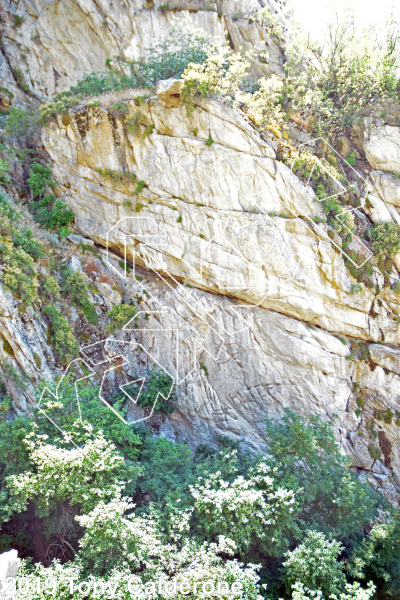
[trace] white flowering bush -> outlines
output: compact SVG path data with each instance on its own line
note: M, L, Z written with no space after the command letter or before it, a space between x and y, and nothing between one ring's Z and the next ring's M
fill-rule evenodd
M30 435L25 442L33 469L17 475L10 475L6 480L6 484L10 492L10 503L12 510L20 512L26 509L29 501L34 501L37 508L37 515L46 516L61 503L67 501L71 506L79 505L83 511L88 511L103 500L119 496L124 486L123 482L118 478L123 462L123 458L115 452L115 446L100 434L95 437L88 436L85 443L80 447L65 448L46 443L46 436L40 436Z
M260 462L249 474L248 479L241 476L234 479L231 483L223 480L219 471L202 480L195 486L191 487L191 492L194 499L194 513L204 533L213 539L220 535L228 533L235 543L240 552L245 552L253 545L258 545L264 552L274 556L280 556L286 548L288 538L287 534L292 527L297 510L293 491L277 486L274 480L274 471L264 462Z

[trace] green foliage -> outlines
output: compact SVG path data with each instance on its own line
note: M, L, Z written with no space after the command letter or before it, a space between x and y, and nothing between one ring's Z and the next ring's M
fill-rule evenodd
M51 176L51 168L35 162L30 170L30 176L28 180L28 184L34 196L39 199L29 204L32 210L35 218L41 225L50 230L57 230L60 234L68 235L65 230L67 225L73 222L74 218L74 214L72 210L67 208L60 199L56 199L55 195L47 193L48 188L54 187L55 183Z
M28 179L28 184L34 196L44 196L48 188L54 187L55 183L51 176L51 167L46 167L38 163L34 163L31 168L29 172L30 176Z
M380 459L382 455L381 450L378 448L373 444L369 444L368 447L368 451L371 457L374 461Z
M284 137L287 138L287 125L285 121L280 100L282 92L282 80L278 76L272 75L271 77L259 79L257 86L259 88L252 92L241 92L236 95L237 100L241 103L242 109L251 121L262 131L266 130L271 132L278 138Z
M229 531L229 536L233 539L240 554L245 554L256 548L271 556L281 556L288 546L289 533L299 508L295 501L295 495L292 491L279 486L274 477L275 472L262 460L258 465L249 471L247 478L237 477L230 483L222 479L219 471L208 476L191 488L191 492L194 499L194 514L201 532L206 539L217 540L219 535L224 535Z
M182 99L188 106L188 113L193 111L195 94L199 94L204 97L209 95L225 98L232 98L241 88L252 62L252 55L248 53L245 57L238 53L233 52L230 48L224 47L219 47L214 44L206 48L206 55L202 61L197 63L191 62L185 70L183 76L185 82L182 91Z
M304 541L292 551L285 554L286 560L284 563L284 578L288 592L295 583L300 583L310 589L322 591L325 598L330 598L332 594L337 594L345 590L346 578L344 572L344 565L337 560L343 549L343 546L335 540L330 541L320 532L310 530L305 532Z
M149 121L147 117L140 110L136 110L136 111L128 116L125 120L125 124L129 132L136 134L139 130L139 126L149 127Z
M94 325L98 325L98 317L94 307L88 295L89 290L85 276L80 271L66 271L64 274L63 291L67 293L72 302L78 305L82 310L88 321Z
M4 195L0 195L0 223L2 230L2 234L0 234L0 256L3 264L2 275L2 279L4 283L11 291L15 295L27 303L33 303L37 298L37 289L39 285L34 257L39 253L41 245L36 242L28 234L24 241L24 231L16 227L17 222L21 219L21 215L14 209L6 199ZM33 255L32 257L22 246L25 246Z
M145 138L150 135L155 127L155 125L153 124L151 124L147 127L146 127L143 133L143 138Z
M0 185L5 185L9 183L10 182L10 178L9 174L10 170L10 164L6 162L1 159L0 160Z
M126 112L127 108L127 106L121 103L117 102L118 103L114 103L110 108L110 112L112 113L116 113L121 116Z
M99 433L94 439L88 438L83 447L68 449L47 444L46 441L37 436L24 440L28 449L29 459L33 469L28 473L21 473L17 475L9 475L5 481L10 493L10 507L14 511L21 512L27 509L28 500L35 503L38 516L47 516L61 503L67 501L71 506L78 505L85 511L92 510L100 500L110 499L120 494L124 486L117 477L124 459L116 453L113 445Z
M376 409L374 412L374 417L385 422L385 423L389 425L392 424L394 414L390 408L385 408L387 409Z
M148 439L141 454L141 459L143 467L138 483L142 493L149 494L153 502L173 502L188 494L189 491L187 487L192 477L192 471L191 450L186 444L173 444L164 437Z
M378 585L378 598L397 597L400 587L400 526L398 513L390 522L374 525L368 536L362 540L361 545L356 546L349 559L348 564L348 570L350 575L365 582L371 579Z
M22 24L23 20L23 17L19 15L15 14L14 17L14 21L12 25L13 28L17 28L18 27Z
M33 233L30 229L23 228L20 230L16 230L13 234L13 242L15 246L21 248L28 254L36 261L40 260L43 256L43 249L42 245L39 241L34 238Z
M357 294L361 292L362 292L363 289L361 285L357 284L353 284L351 288L351 294Z
M397 64L399 52L399 44L394 27L388 26L383 37L374 25L369 30L357 31L352 13L349 10L341 14L337 13L334 19L328 24L323 43L313 41L301 32L292 36L288 48L288 61L286 67L285 96L291 100L293 112L310 111L313 117L313 133L334 140L343 129L351 127L355 120L357 112L374 97L396 97L398 93L398 81Z
M79 349L79 345L77 340L74 336L73 331L68 322L59 310L52 304L50 304L44 308L43 313L48 316L51 324L51 341L58 356L59 361L64 365L69 364L73 359L77 357Z
M137 183L136 188L135 186L134 194L137 195L142 192L142 191L146 185L146 184L143 180L139 180Z
M202 363L200 363L200 367L204 372L207 377L208 377L209 373L207 367ZM205 236L201 236L199 237L203 237Z
M0 423L0 513L3 523L0 535L0 550L16 544L26 554L32 554L35 538L27 526L35 515L45 548L42 564L23 566L21 575L32 578L56 576L59 585L53 597L60 600L83 597L77 591L70 596L68 577L77 577L77 581L119 581L119 598L128 600L125 583L130 575L137 575L145 598L156 598L157 592L145 594L143 586L162 577L166 580L213 581L243 582L243 593L215 595L211 598L259 600L266 595L260 586L254 563L261 563L263 581L269 581L268 598L275 600L282 597L300 600L369 600L375 591L373 584L360 587L372 579L383 593L396 592L400 546L397 520L373 527L367 537L361 531L376 516L377 499L365 484L359 483L352 475L329 426L315 417L301 418L288 411L280 422L267 421L268 455L246 454L237 442L218 437L219 450L205 446L198 446L195 457L188 446L150 435L142 429L133 430L99 400L99 387L77 382L77 395L73 381L82 376L79 366L59 388L59 397L44 396L40 407L52 420L37 411L34 419L17 417L14 421ZM144 390L148 409L160 393L170 392L171 378L153 367ZM50 547L57 547L64 564L44 558ZM38 600L42 597L32 584L27 598ZM194 600L201 596L198 590L186 596ZM68 434L64 437L52 422ZM117 412L120 405L111 399ZM70 546L79 551L73 556Z
M96 96L112 91L118 91L130 88L153 88L159 80L175 77L179 78L189 63L194 62L202 62L205 56L204 49L206 42L202 30L193 30L190 25L183 23L178 27L174 28L167 39L145 50L139 60L131 62L124 61L120 58L115 59L130 69L130 75L124 75L121 71L108 68L106 73L93 73L86 75L73 87L56 95L54 99L40 106L40 123L45 124L56 112L65 112L84 98Z
M394 223L378 223L368 230L368 236L371 241L373 248L378 260L382 257L386 256L392 258L399 252L400 246L400 226Z
M2 392L2 396L0 400L0 426L2 422L3 423L7 414L11 410L12 406L12 402L10 397L8 396L4 396L5 388L4 384L1 381L1 385L4 390L4 392Z
M210 146L214 143L212 138L210 137L206 140L205 144L208 146Z
M149 373L146 381L142 389L138 398L138 405L147 410L154 410L154 413L161 413L167 415L175 410L174 404L176 399L175 392L175 385L170 375L161 369L158 371L154 364Z
M346 160L348 164L353 166L356 165L356 159L354 153L352 153L344 160Z
M109 331L113 332L118 329L121 329L125 325L126 325L136 316L137 312L136 308L134 306L125 304L121 304L113 307L107 314L109 321Z
M14 357L14 352L10 343L5 339L4 338L3 345L3 350L8 354L13 357Z
M137 180L137 176L133 173L125 172L125 173L113 170L108 168L103 170L101 169L98 170L99 173L104 179L109 180L113 183L118 183L120 182L125 183L133 183Z
M277 483L296 492L297 503L302 507L300 512L299 527L319 531L327 535L334 533L336 538L345 539L358 531L361 524L371 521L379 504L379 499L373 493L369 487L359 482L349 471L346 460L338 449L333 433L328 424L313 416L302 418L289 410L285 410L285 414L281 422L267 421L268 452L271 456L271 464L278 467Z
M26 84L25 79L23 73L19 68L15 67L12 69L15 80L17 84L24 92L28 92L30 87Z
M371 581L364 590L357 581L356 583L345 585L345 591L337 595L336 594L330 595L330 600L369 600L374 596L376 588ZM300 582L296 582L292 587L293 591L291 596L292 600L323 600L323 594L321 590L311 590L304 586Z
M38 129L38 117L36 111L30 108L19 108L15 107L10 110L5 125L5 132L7 136L14 137L25 137L37 131Z
M42 407L55 423L66 432L73 432L76 437L82 431L91 431L95 435L99 432L103 432L107 439L112 441L118 450L131 461L137 459L142 443L141 437L128 425L119 418L101 401L99 396L100 388L96 386L87 386L84 382L78 383L76 393L75 386L68 379L61 384L59 391L59 401L55 402L52 398L45 400ZM46 434L53 441L57 436L57 431L51 423L39 413L36 418L40 428L40 432ZM55 385L48 385L52 392L55 393ZM77 403L77 392L80 400L79 407Z

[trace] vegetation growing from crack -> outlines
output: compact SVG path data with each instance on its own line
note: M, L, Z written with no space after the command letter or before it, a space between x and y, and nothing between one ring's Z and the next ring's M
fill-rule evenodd
M65 366L78 356L79 346L78 342L73 333L73 329L69 324L67 320L63 315L61 311L52 304L50 304L43 309L43 313L48 317L50 324L50 332L49 341L52 344L57 355L60 363Z
M202 62L205 56L204 47L206 40L201 30L190 30L189 28L175 27L164 42L158 43L150 48L145 50L139 60L130 62L118 57L114 58L115 62L120 64L129 69L130 74L125 76L120 69L113 70L109 62L107 72L88 74L73 87L56 95L53 100L40 106L40 123L45 124L54 115L58 113L64 113L84 99L99 96L107 92L136 88L152 89L159 80L181 75L188 64L192 62ZM114 110L120 109L114 105Z
M94 306L89 297L89 289L86 277L80 271L72 271L67 269L63 272L62 287L65 296L67 294L73 306L77 305L82 311L89 322L94 325L98 325L98 317Z
M30 170L30 176L28 180L28 184L35 199L29 205L36 221L48 230L56 230L60 236L64 237L72 232L68 229L68 225L72 223L74 219L74 212L66 206L61 199L57 199L55 195L49 192L50 189L54 188L56 184L51 176L51 167L46 167L39 163L34 163Z
M42 247L40 243L33 239L32 232L21 226L22 215L14 209L4 194L0 194L0 253L2 266L0 273L1 280L14 296L27 304L33 304L37 299L37 292L39 285L39 279L36 261L42 257Z

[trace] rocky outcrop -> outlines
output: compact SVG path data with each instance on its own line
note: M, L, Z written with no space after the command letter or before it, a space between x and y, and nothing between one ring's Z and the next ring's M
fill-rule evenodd
M399 297L386 287L381 301L386 309L370 314L376 295L366 288L357 296L351 293L354 282L327 235L326 226L314 227L311 218L322 215L321 205L315 202L312 190L295 177L289 167L275 160L274 148L238 113L218 101L202 99L189 117L185 106L168 107L162 98L153 97L139 108L132 99L126 102L127 110L124 118L114 117L103 107L77 107L50 124L43 132L43 142L54 162L54 174L59 183L58 191L75 212L77 227L82 234L105 246L107 237L111 247L128 256L141 265L168 273L190 285L239 298L246 302L275 310L318 325L330 331L377 341L383 338L390 343L397 343L399 328L395 316L398 312ZM144 127L137 133L130 133L123 123L140 110L154 129L143 138ZM99 174L107 169L120 173L134 173L148 185L135 197L136 183L127 179L114 182ZM382 289L384 276L375 268L374 280Z
M105 60L119 56L127 61L138 60L147 48L165 42L175 27L180 33L183 21L214 39L221 45L230 44L238 50L245 51L264 48L263 63L258 58L253 65L252 76L257 79L264 75L283 72L283 54L278 38L270 36L268 32L255 21L249 23L249 16L260 9L260 4L254 0L241 1L231 0L220 0L208 3L205 10L203 2L184 1L177 3L176 10L163 10L165 3L160 1L146 3L142 1L104 3L93 0L34 1L23 0L17 5L10 0L6 0L2 5L1 15L3 22L3 52L0 56L0 77L7 89L22 99L30 100L23 91L23 85L40 98L47 98L75 84L86 74L98 71L106 71ZM283 21L284 17L279 2L275 8L278 20ZM21 47L29 50L21 52ZM176 38L179 43L179 32Z
M383 345L371 344L369 347L369 352L373 361L383 367L395 373L400 374L400 350L393 348L388 347Z
M400 166L400 128L388 125L374 126L368 126L368 120L366 119L367 123L367 127L364 134L363 148L365 152L368 161L373 168L382 170L392 171L400 175L399 164Z
M47 343L46 329L38 307L28 306L25 311L19 309L19 304L9 292L0 284L0 357L8 366L3 373L8 392L12 398L14 409L20 414L30 414L31 408L35 401L35 393L33 385L39 383L42 378L48 379L50 382L53 378L54 358L51 349Z

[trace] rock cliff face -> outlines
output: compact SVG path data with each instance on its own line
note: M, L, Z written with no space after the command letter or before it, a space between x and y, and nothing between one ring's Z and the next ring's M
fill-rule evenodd
M4 0L1 15L4 22L3 49L0 59L0 78L8 89L18 97L26 99L18 83L15 69L19 69L26 85L41 98L47 98L75 84L85 74L104 70L106 59L118 56L130 61L138 59L145 49L164 41L174 28L179 28L179 20L188 19L193 27L202 29L220 45L228 44L244 52L262 45L264 51L262 63L258 58L253 67L253 76L257 79L264 75L281 72L283 65L283 52L277 39L270 36L255 22L249 23L249 17L261 9L258 0L215 0L206 4L200 0L181 0L169 5L176 10L156 10L165 3L161 0L146 2L142 0L106 2L102 0L46 0L20 1L17 5L11 0ZM271 3L279 21L284 22L285 16L279 2L261 2L267 6ZM14 26L16 14L23 19L20 25Z
M353 294L354 282L323 224L316 227L312 219L324 214L312 191L276 156L277 142L273 135L258 132L242 114L218 100L196 98L194 110L189 116L180 98L178 83L165 81L145 103L135 100L131 91L100 99L99 106L81 105L54 119L42 131L42 142L52 160L58 193L74 211L76 232L114 253L104 269L117 280L125 300L140 300L139 328L129 328L105 343L111 354L119 350L128 357L127 375L144 375L155 361L177 377L178 409L157 425L158 430L172 439L187 440L193 445L212 442L218 433L245 440L248 447L264 449L264 417L279 417L285 407L331 420L344 451L351 457L353 468L396 503L400 485L400 448L398 440L400 386L398 349L390 347L399 345L399 296L384 284L384 277L372 258L374 289ZM25 94L13 83L10 68L19 66L18 38L28 46L27 61L32 87L37 94L48 97L76 82L86 72L103 69L105 58L118 54L129 59L136 59L152 38L163 39L170 33L176 13L145 8L141 2L71 2L21 2L17 9L24 19L19 29L9 27L3 50L3 72L13 92L22 100ZM362 203L372 222L393 221L400 224L399 149L400 127L366 114L350 142L370 163L359 190L369 191L372 208ZM250 17L259 7L258 3L218 0L209 10L179 11L223 42L245 50L263 41L269 64L256 61L253 67L255 77L281 71L283 51ZM0 332L13 348L15 360L32 379L57 373L40 317L34 310L23 321L12 301L3 291ZM102 302L108 308L121 300L91 269ZM13 393L15 407L26 413L34 398L28 389ZM125 257L138 268L126 277L114 256ZM145 125L133 133L125 124L137 114ZM108 107L117 100L127 108L122 116ZM371 224L363 212L358 210L359 223ZM369 343L369 359L361 350ZM98 339L94 332L85 345ZM278 19L286 17L277 5ZM239 9L247 18L234 16ZM141 413L132 409L132 420ZM394 266L391 277L399 279Z

